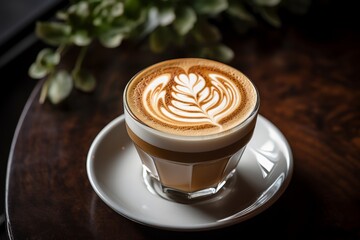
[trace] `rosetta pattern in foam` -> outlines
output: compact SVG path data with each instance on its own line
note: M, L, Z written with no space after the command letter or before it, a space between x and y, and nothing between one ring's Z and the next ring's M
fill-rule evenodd
M241 94L238 88L231 79L218 73L212 73L202 74L189 72L191 73L180 73L174 76L170 73L164 73L151 80L144 90L142 98L142 102L145 109L151 116L162 122L172 125L180 124L181 125L193 125L209 124L221 127L221 120L232 113L240 106L241 98Z

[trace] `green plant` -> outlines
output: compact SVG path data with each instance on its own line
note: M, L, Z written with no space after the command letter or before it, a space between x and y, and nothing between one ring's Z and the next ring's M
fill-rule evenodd
M35 62L29 67L29 75L36 79L46 78L44 82L40 96L40 102L43 103L47 98L54 104L60 103L69 96L73 88L86 92L93 91L96 86L96 79L90 72L82 67L83 62L89 45L98 40L104 47L113 48L118 47L125 40L135 41L146 38L152 51L156 53L162 52L170 46L182 47L190 50L195 56L214 59L225 62L231 60L234 55L233 51L221 42L221 32L216 23L223 20L231 22L235 29L241 32L250 27L255 26L259 19L264 20L274 27L280 27L281 23L278 13L281 8L286 8L296 12L302 12L306 10L309 2L304 0L156 0L152 1L142 0L72 0L66 9L57 13L55 21L45 22L38 22L36 26L36 36L54 48L44 48L39 52ZM67 48L74 45L80 47L80 51L73 69L69 71L58 67L62 57Z

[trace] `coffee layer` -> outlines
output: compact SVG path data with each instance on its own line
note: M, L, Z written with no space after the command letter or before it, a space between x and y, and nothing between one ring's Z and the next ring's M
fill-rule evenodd
M210 161L212 160L221 158L225 156L230 156L246 145L250 140L252 136L255 125L255 121L253 121L248 129L247 133L235 142L227 146L214 150L199 152L184 152L169 150L165 148L158 147L147 142L143 140L139 137L126 125L127 132L132 140L135 144L137 146L149 154L155 157L163 159L171 159L171 161L181 162L185 163L202 162Z
M255 88L248 78L237 70L224 64L213 61L202 59L177 59L163 62L152 66L142 71L133 78L128 87L126 94L126 100L133 115L141 121L152 128L165 132L178 135L191 136L207 135L225 131L237 125L249 117L256 107L257 99L257 93Z

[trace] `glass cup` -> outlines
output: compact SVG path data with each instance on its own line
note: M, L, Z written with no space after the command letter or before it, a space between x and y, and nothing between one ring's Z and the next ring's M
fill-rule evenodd
M230 129L219 133L199 136L183 136L161 131L149 126L137 118L133 113L128 104L127 93L130 83L137 77L138 73L130 81L127 85L124 92L124 108L125 120L128 133L135 146L142 163L143 169L143 177L148 186L154 184L158 186L162 194L172 199L196 199L203 197L210 196L220 191L226 182L229 181L234 174L238 164L247 144L251 139L256 122L260 101L256 88L253 86L256 92L256 102L248 117Z

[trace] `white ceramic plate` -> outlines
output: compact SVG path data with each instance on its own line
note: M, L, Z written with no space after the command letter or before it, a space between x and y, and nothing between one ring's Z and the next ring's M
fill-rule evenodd
M228 184L216 195L209 199L185 204L165 199L157 194L143 182L141 162L125 128L124 116L122 115L110 122L98 135L93 142L89 151L87 161L87 171L90 182L97 195L110 207L118 213L129 219L142 224L162 229L188 231L213 229L227 226L244 221L260 213L274 203L284 191L288 185L291 178L293 167L293 162L291 150L285 138L279 130L265 118L259 115L253 137L246 149L240 162L236 173Z

